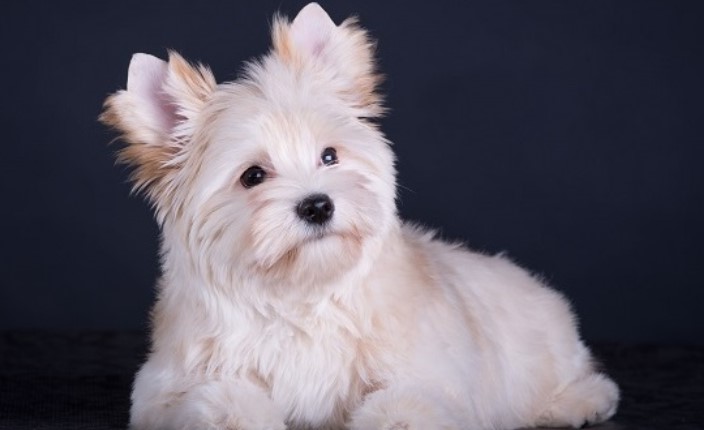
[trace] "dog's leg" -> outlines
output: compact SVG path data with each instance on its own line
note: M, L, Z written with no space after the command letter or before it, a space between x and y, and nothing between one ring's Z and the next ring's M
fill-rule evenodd
M138 378L133 395L130 429L136 430L285 430L284 416L261 388L249 382L228 380L203 382L180 390L163 390L157 385L149 386L147 381Z
M619 398L619 391L614 382L604 375L598 373L594 373L586 377L577 380L571 383L554 396L547 408L538 418L537 425L547 427L571 427L578 428L586 424L595 424L609 419L615 412Z
M467 421L467 417L459 409L459 405L440 390L425 386L398 386L377 391L369 395L357 410L353 411L349 426L350 430L425 430L429 429L446 430L458 430L470 428L474 425Z

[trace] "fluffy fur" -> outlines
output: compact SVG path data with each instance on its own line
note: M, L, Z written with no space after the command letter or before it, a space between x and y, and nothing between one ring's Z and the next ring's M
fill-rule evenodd
M162 232L162 275L153 314L152 350L135 380L130 423L133 429L226 429L230 430L331 429L509 429L524 426L579 426L608 419L615 412L619 396L617 386L597 370L577 333L574 316L563 297L502 256L487 256L436 240L432 234L400 222L396 213L394 156L385 137L369 119L382 113L373 58L373 43L353 19L336 26L318 4L309 4L292 21L274 19L272 52L248 65L242 79L218 85L207 67L190 64L172 51L167 62L145 54L135 54L130 65L127 88L108 97L102 120L120 131L126 145L118 158L134 167L132 179L154 207ZM327 193L336 206L331 221L322 227L312 227L295 215L297 202L314 193ZM252 165L261 166L268 175L262 184L246 189L238 178ZM326 166L319 157L326 147L336 148L340 163Z

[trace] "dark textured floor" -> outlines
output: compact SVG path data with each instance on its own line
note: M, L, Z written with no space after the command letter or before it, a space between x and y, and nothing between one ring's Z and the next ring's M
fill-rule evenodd
M65 333L28 332L12 331L0 333L0 429L125 429L128 415L130 387L134 373L146 354L144 333L128 332ZM622 388L622 402L619 412L612 422L593 428L602 430L647 429L683 430L704 429L704 347L601 344L592 347L609 373Z

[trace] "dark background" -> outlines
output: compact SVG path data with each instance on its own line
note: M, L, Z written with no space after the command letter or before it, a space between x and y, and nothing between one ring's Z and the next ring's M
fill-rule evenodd
M440 229L444 237L465 240L471 247L490 252L507 251L517 262L541 274L573 301L587 340L704 343L704 234L703 101L704 7L700 1L438 1L382 1L322 2L336 23L355 13L378 41L390 115L382 121L399 158L401 215ZM305 1L193 1L164 2L142 1L4 1L0 15L1 147L0 329L143 329L157 277L158 232L149 209L140 198L130 197L125 168L114 166L114 147L106 145L115 136L96 121L104 96L124 86L131 53L145 52L164 57L167 47L210 65L220 81L234 79L244 60L264 53L269 47L268 23L277 9L293 17Z

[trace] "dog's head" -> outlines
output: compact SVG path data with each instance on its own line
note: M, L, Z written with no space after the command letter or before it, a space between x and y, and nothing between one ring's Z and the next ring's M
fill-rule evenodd
M276 283L327 282L355 267L395 221L395 178L393 156L386 140L369 119L382 114L373 57L373 46L366 33L350 19L337 27L321 7L314 3L305 7L292 22L276 17L272 28L273 49L264 58L248 64L242 79L218 85L208 67L191 65L172 51L167 62L145 54L135 54L129 66L127 89L109 96L101 120L119 130L126 145L119 154L120 160L134 167L132 178L136 189L144 192L154 207L164 230L165 253L185 250L195 268L215 281L226 281L235 274L253 276Z

